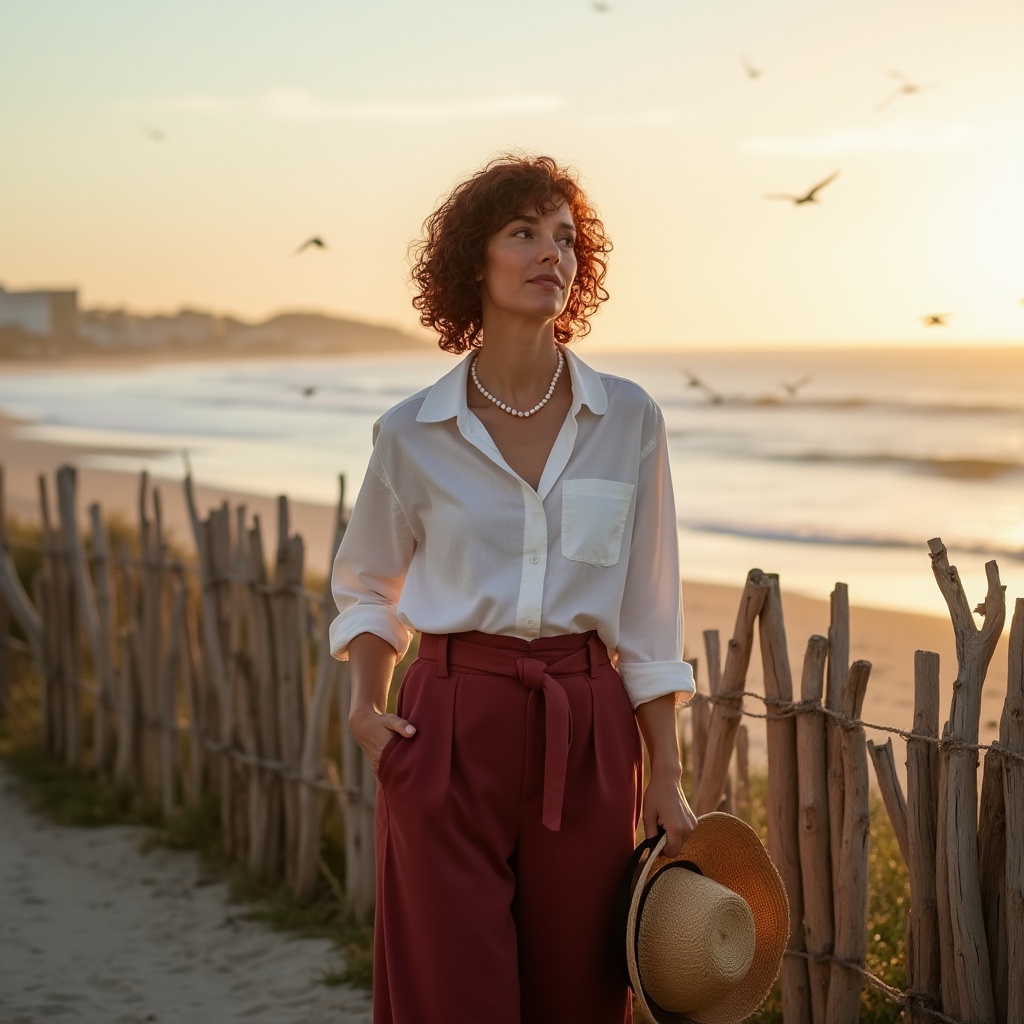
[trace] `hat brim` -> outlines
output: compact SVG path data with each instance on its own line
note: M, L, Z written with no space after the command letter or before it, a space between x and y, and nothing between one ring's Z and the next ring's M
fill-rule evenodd
M699 817L697 825L676 856L669 858L660 856L667 837L662 836L639 870L631 891L626 927L626 958L629 977L640 1008L654 1024L737 1024L755 1011L767 996L778 974L789 933L789 906L783 882L756 832L738 817L722 812L713 812ZM755 922L755 948L752 963L744 979L715 1005L700 1012L689 1014L667 1011L652 1001L643 988L636 956L636 938L640 903L648 879L658 870L678 860L693 862L705 876L739 894L750 906Z

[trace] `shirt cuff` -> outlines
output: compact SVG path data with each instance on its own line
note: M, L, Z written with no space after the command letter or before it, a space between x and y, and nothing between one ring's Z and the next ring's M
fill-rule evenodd
M355 605L336 617L330 625L330 651L335 658L343 661L348 659L348 647L354 638L363 633L373 633L394 647L399 660L406 654L414 633L400 621L391 609L378 605Z
M639 705L670 693L678 693L685 701L696 691L692 668L689 663L682 661L666 661L664 662L643 662L619 665L619 670L623 683L634 709Z

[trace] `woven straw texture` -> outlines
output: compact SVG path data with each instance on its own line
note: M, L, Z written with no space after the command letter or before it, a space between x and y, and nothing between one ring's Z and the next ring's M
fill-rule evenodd
M789 932L789 906L782 880L753 828L731 815L715 811L703 816L676 858L659 857L664 838L643 864L632 893L627 923L627 962L642 1019L659 1024L736 1024L752 1014L767 996L778 973ZM700 897L702 892L685 881L686 870L669 870L663 880L659 874L676 859L695 863L703 875L743 898L754 919L754 949L750 966L741 980L706 999L703 994L685 994L686 1013L662 1008L655 993L641 984L644 975L654 979L659 994L666 999L699 984L698 979L708 973L709 955L707 944L694 936L690 919L694 916L693 895ZM654 887L668 881L668 875L684 876L683 882L665 888L666 899L657 900L659 923L645 921L655 893L647 897L642 916L639 912L641 896L650 877ZM661 931L660 936L641 941L641 966L637 961L634 939L640 915L640 934ZM665 958L665 963L652 963L647 957ZM684 972L682 978L667 977L676 970Z

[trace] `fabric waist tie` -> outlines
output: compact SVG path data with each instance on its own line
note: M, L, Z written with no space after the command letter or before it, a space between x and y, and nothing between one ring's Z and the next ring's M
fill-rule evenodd
M421 634L419 657L438 663L438 676L448 676L451 670L516 678L529 690L539 692L544 699L545 740L542 809L542 824L553 832L560 830L572 724L567 694L557 677L584 673L592 677L609 661L607 649L594 631L550 637L529 641L513 637L471 631L452 634Z

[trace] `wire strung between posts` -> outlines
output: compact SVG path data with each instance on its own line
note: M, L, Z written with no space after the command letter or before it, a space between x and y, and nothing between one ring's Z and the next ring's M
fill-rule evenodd
M940 751L950 751L959 750L981 752L993 751L1008 759L1024 764L1024 754L1010 749L997 742L992 744L970 743L950 737L935 737L893 727L851 718L843 712L828 708L819 701L789 701L767 698L760 693L743 690L718 695L694 694L688 703L706 702L716 706L717 713L725 718L746 717L762 720L777 720L795 717L802 714L821 713L835 719L843 728L851 729L859 727L898 736L908 742L921 742L933 745ZM762 714L739 707L735 702L745 697L756 699L767 706L783 709Z
M853 960L838 958L828 953L813 954L803 950L786 949L783 955L805 959L811 962L822 964L836 964L861 976L865 982L891 1000L913 1008L916 1013L946 1024L966 1024L961 1019L951 1017L926 1005L922 1001L925 996L921 991L912 989L905 992L889 984L863 967L861 963Z
M283 762L251 754L211 737L197 726L192 725L188 720L165 721L136 710L131 716L132 720L153 730L175 736L184 734L197 739L204 748L212 752L225 754L240 763L270 771L289 781L300 782L318 790L343 796L350 801L359 795L358 788L341 786L325 781L320 777L306 775ZM91 695L97 704L117 714L123 714L124 705L109 694L99 692L96 686L77 678L77 680L64 680L62 684ZM372 801L362 801L372 807Z

